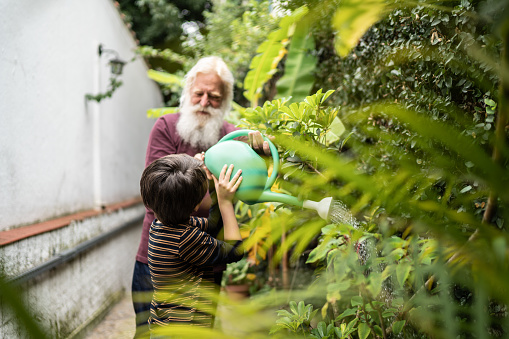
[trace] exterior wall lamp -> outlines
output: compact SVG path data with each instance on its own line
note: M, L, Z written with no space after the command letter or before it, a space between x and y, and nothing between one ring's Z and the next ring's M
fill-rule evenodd
M111 69L111 73L117 75L121 75L123 70L123 66L127 63L126 62L120 59L118 54L115 50L109 49L105 49L101 43L98 47L98 53L100 57L105 53L113 54L114 58L109 61L109 62Z
M108 88L106 92L93 95L94 94L85 94L86 101L92 100L98 102L98 103L104 99L109 98L113 95L114 91L122 85L122 81L116 79L122 74L123 68L126 62L120 59L118 54L115 50L109 49L105 49L103 45L99 43L98 50L99 60L103 54L110 54L114 56L109 60L110 70L110 75Z

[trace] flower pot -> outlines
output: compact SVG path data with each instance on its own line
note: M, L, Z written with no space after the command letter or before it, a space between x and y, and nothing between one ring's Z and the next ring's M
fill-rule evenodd
M228 296L233 299L236 300L240 300L248 298L250 294L249 291L249 285L247 284L241 284L239 285L227 285L225 286L225 290Z

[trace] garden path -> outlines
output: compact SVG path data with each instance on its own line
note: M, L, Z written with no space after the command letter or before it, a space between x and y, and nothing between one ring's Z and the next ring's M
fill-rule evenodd
M91 331L86 335L85 339L129 339L133 338L135 332L134 319L135 316L130 295L127 295L122 299L113 307L102 321ZM218 317L214 326L222 328L222 330L231 335L236 334L241 338L243 331L239 329L239 325L230 324L224 321L232 318L231 311L228 306L219 305L218 310Z
M135 330L134 322L134 317L135 317L130 295L126 295L123 299L118 302L109 312L105 318L90 332L86 335L85 339L122 339L133 338Z

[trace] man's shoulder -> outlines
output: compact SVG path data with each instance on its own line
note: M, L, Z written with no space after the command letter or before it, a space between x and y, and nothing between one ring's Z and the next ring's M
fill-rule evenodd
M157 119L159 120L159 121L167 123L176 123L178 120L180 116L180 112L178 112L176 113L166 114Z
M225 135L239 129L239 128L234 125L235 124L230 123L225 120L223 120L223 130Z
M156 137L163 138L158 142L164 142L169 140L169 136L177 137L179 135L176 131L176 127L178 120L180 116L180 113L175 113L171 114L167 114L162 116L157 119L155 123L151 133L152 137Z

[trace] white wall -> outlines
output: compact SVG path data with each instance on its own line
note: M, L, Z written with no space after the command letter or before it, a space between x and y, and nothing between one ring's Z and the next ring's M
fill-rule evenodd
M98 103L84 101L85 93L95 94L99 87L103 92L108 85L109 71L107 54L100 59L96 51L100 42L106 48L116 50L125 61L134 57L135 42L119 15L111 0L89 0L85 1L55 0L38 1L26 0L2 0L0 4L0 176L0 230L48 219L65 214L131 198L139 195L139 178L144 165L144 155L150 129L154 121L146 118L145 109L162 106L161 97L156 85L146 77L146 65L139 59L127 65L120 79L124 84L110 98Z
M136 251L139 241L140 229L136 225L128 228L111 238L94 246L89 251L78 253L74 259L48 271L42 273L20 285L24 292L23 296L24 306L31 314L40 327L46 332L49 338L69 338L80 337L89 330L91 325L120 299L130 292ZM4 266L8 276L16 276L52 258L56 254L63 254L75 249L71 247L64 251L63 246L78 244L103 232L111 231L143 215L144 211L143 205L127 208L116 213L104 214L85 220L71 223L68 227L22 240L0 249L0 267ZM6 305L0 301L0 338L29 338L24 328ZM134 330L134 311L130 311L133 318L130 330Z
M111 0L0 0L0 232L69 214L139 197L139 181L144 165L145 152L149 133L154 121L146 118L146 109L163 106L158 86L146 77L146 64L139 59L126 65L120 80L124 83L110 98L98 103L85 101L85 95L107 90L109 76L108 55L98 56L98 44L117 51L122 59L130 61L137 45ZM135 254L141 230L140 226L131 228L117 237L83 252L76 258L24 284L26 299L37 321L55 337L67 337L76 334L109 306L114 298L129 290ZM34 236L0 247L0 272L12 277L23 273L103 233L141 217L144 212L143 206L139 204L84 220L53 231ZM10 313L0 307L0 337L23 337Z

